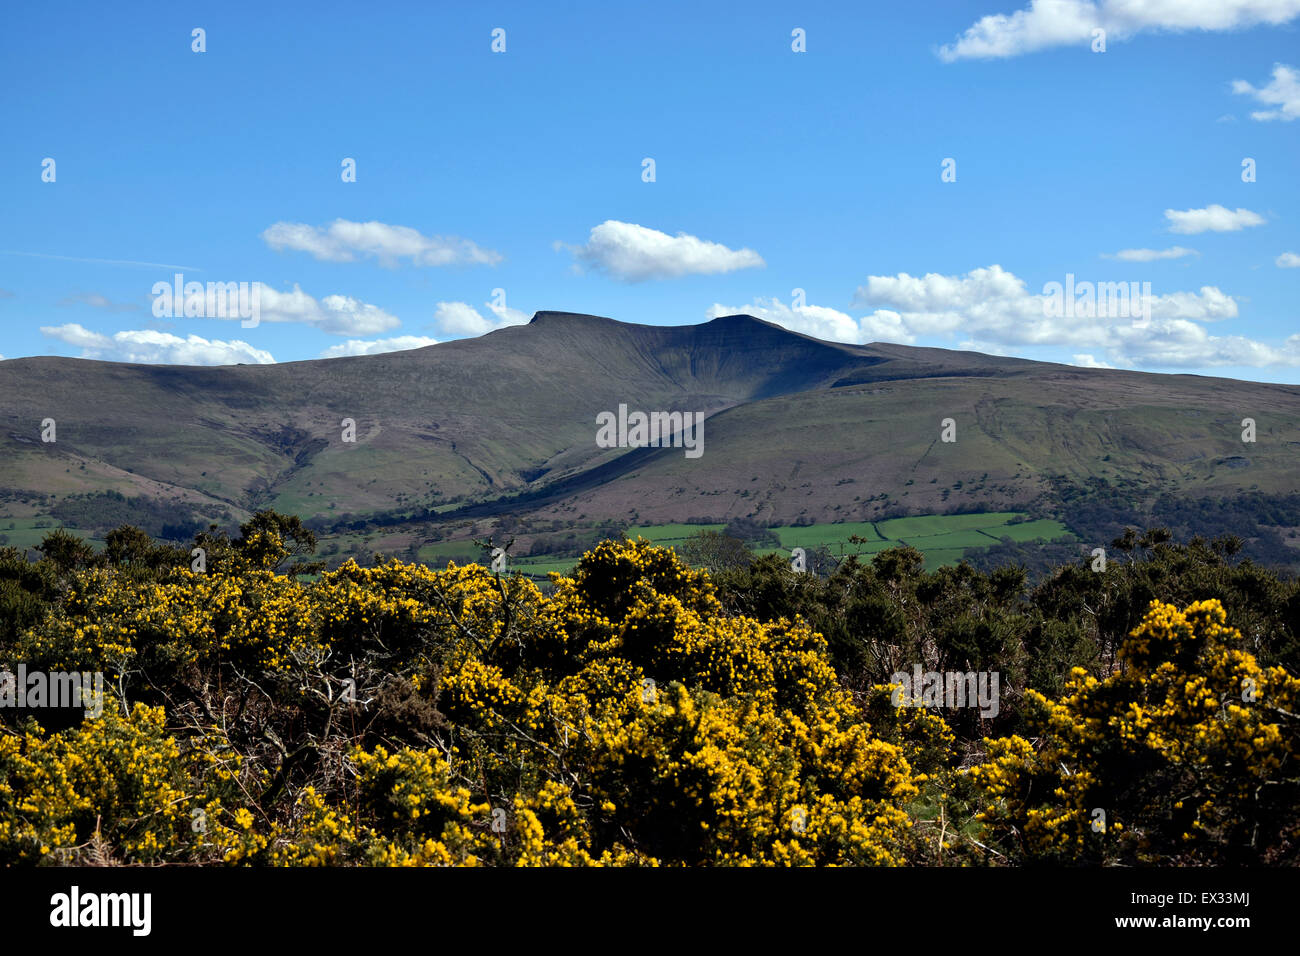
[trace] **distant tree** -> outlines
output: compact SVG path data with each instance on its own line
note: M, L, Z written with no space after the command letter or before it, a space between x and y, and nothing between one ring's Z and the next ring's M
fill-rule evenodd
M93 547L83 539L66 531L62 528L58 528L46 536L36 550L61 572L69 572L89 566L93 562L95 555Z
M705 530L690 536L681 547L680 552L682 559L692 566L706 569L712 573L745 568L754 562L755 556L742 540L717 531Z
M32 563L16 548L0 546L0 646L6 646L22 630L35 624L44 616L50 603L56 598L58 591L56 574L49 562Z
M780 541L775 532L750 518L738 518L731 519L724 529L723 533L739 540L751 547L769 547L776 548L780 547Z
M104 557L110 565L142 564L148 561L155 549L154 541L143 529L130 525L123 525L107 533L105 537Z
M1127 527L1124 531L1123 535L1114 539L1111 543L1111 547L1125 553L1131 553L1138 545L1138 538L1136 530L1131 527Z
M227 532L213 523L208 530L195 535L193 545L204 550L207 570L236 573L243 567L276 571L289 574L320 572L325 566L325 562L298 562L282 568L289 559L314 555L317 545L316 535L296 516L283 514L267 509L256 513L239 527L240 536L232 540Z
M1138 540L1138 545L1146 549L1153 549L1158 547L1171 541L1172 535L1168 529L1163 527L1155 527L1147 530Z
M1234 534L1225 534L1211 541L1211 547L1216 553L1226 557L1231 557L1241 552L1244 546L1242 538Z
M231 543L237 552L256 567L277 571L289 558L314 554L317 544L316 535L302 524L299 516L281 514L268 509L256 512L251 519L240 526L240 537ZM322 569L320 563L299 563L290 570L310 573Z

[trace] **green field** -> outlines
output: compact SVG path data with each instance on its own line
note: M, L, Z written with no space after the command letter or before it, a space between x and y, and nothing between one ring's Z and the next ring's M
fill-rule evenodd
M796 547L811 551L824 547L835 557L854 554L867 558L889 548L909 545L924 553L926 570L958 563L966 549L991 547L1004 537L1018 543L1039 540L1047 541L1073 537L1061 522L1048 519L1011 522L1024 516L1013 511L979 514L927 515L870 522L827 523L771 528L781 542L781 548L756 548L755 554L788 554ZM691 536L702 531L724 531L725 525L719 523L694 525L679 523L631 527L627 532L629 539L644 538L660 546L679 548ZM462 565L482 560L480 551L470 541L446 541L423 545L418 552L419 562L440 569L450 560ZM59 523L44 519L13 519L14 528L8 529L9 521L0 521L0 535L8 536L8 544L21 549L35 547ZM511 558L508 566L541 580L550 572L570 573L579 558L575 556L542 555ZM350 548L366 551L367 536L359 535L335 539ZM851 542L853 536L866 539L865 543ZM102 548L102 542L91 537L92 544ZM68 528L84 538L87 534Z
M958 563L967 549L988 548L1004 537L1017 542L1058 540L1073 537L1061 522L1048 519L1024 521L1022 512L996 512L979 514L927 515L876 522L829 523L773 528L783 548L757 548L757 554L787 554L796 547L812 550L824 547L837 557L852 554L868 557L890 548L909 545L924 553L926 570ZM642 537L664 547L678 547L694 534L703 531L723 531L723 524L678 524L630 527L626 535L632 539ZM512 561L511 566L532 575L543 576L549 572L568 573L576 563L577 557L561 558L545 556L534 559L525 557ZM447 543L428 547L448 552L462 545ZM850 542L852 536L866 539L865 543ZM420 549L423 560L426 549Z
M909 537L896 539L897 543L909 545L923 552L948 549L984 548L996 543L994 539L979 530L967 530L957 529L950 532Z
M909 545L924 553L926 570L959 563L966 549L991 547L1004 537L1017 542L1058 539L1073 537L1061 522L1047 519L1024 521L1024 514L1015 512L993 512L976 514L928 515L885 520L881 522L824 523L805 526L773 528L785 551L769 548L758 549L758 553L787 553L796 546L809 550L825 547L835 556L854 554L867 557L890 548ZM688 526L678 524L660 528L648 527L628 530L630 537L637 533L651 540L672 546L700 530L721 530L719 525ZM867 539L865 543L850 542L852 536Z
M451 541L424 545L418 549L418 560L427 566L442 568L449 561L455 561L458 565L481 560L482 551L470 541Z
M816 524L805 526L774 528L784 548L791 549L796 547L815 548L827 542L828 529L833 529L830 533L835 540L848 543L848 538L855 535L873 542L884 542L885 538L878 532L876 526L870 522L847 522L839 524Z
M579 559L575 557L563 558L530 558L524 557L511 562L510 567L529 575L541 577L551 572L566 574L571 572Z
M1021 516L1014 512L991 512L989 513L945 515L926 515L893 519L876 523L882 536L891 540L901 541L914 537L926 537L953 532L1002 526L1012 519Z
M1007 537L1016 542L1022 542L1036 540L1054 540L1068 533L1060 522L1044 519L995 528L986 529L986 533L998 538Z
M725 528L725 524L701 524L697 525L681 524L667 524L655 526L641 526L629 528L626 533L628 538L634 540L639 536L658 544L669 544L684 540L692 535L702 531L721 531Z
M103 548L103 541L86 531L72 527L64 526L62 522L45 517L40 519L28 518L17 518L0 521L0 536L5 539L0 545L17 548L21 551L37 547L56 528L61 527L69 533L87 540L97 548Z

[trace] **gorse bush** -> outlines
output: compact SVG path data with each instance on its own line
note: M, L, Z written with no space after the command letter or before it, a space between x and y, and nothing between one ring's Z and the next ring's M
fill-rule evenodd
M1016 858L1068 862L1088 860L1136 863L1242 863L1268 861L1291 853L1290 842L1300 830L1300 736L1300 681L1280 667L1263 668L1242 648L1242 634L1226 625L1226 614L1217 600L1197 602L1184 610L1157 602L1120 651L1122 669L1101 681L1078 668L1071 675L1065 698L1054 702L1032 690L1028 694L1039 746L1017 736L989 742L988 762L970 772L988 803L979 816Z
M0 859L7 863L71 859L70 848L89 850L83 862L94 862L106 846L134 861L155 862L167 859L188 841L191 818L185 806L193 800L187 793L188 777L177 763L178 742L165 730L163 709L137 705L129 717L114 709L72 731L44 736L38 729L0 737Z
M1230 626L1236 594L1175 607L1158 603L1111 648L1108 624L1081 621L1075 604L1108 607L1070 568L1030 594L1014 569L983 575L965 566L925 575L915 553L901 548L818 580L765 560L713 579L646 541L604 541L546 593L529 581L473 565L436 570L392 560L366 569L352 562L310 580L298 576L315 540L290 518L262 513L235 539L199 535L211 558L203 573L128 529L113 535L107 557L53 546L37 564L0 552L1 664L36 670L102 671L108 695L102 715L53 731L26 711L0 711L0 856L9 864L190 862L259 865L729 865L1278 862L1295 858L1297 681L1278 660L1291 645L1284 612L1248 641ZM1004 700L998 716L893 706L889 674L912 666L1001 671ZM1293 586L1275 580L1257 591L1285 609ZM1214 574L1195 564L1166 590ZM1120 566L1102 598L1126 594Z

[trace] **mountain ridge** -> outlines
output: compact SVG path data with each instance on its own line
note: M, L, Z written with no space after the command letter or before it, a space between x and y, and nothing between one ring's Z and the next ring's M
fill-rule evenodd
M0 361L0 494L9 517L31 516L34 502L105 491L161 497L242 515L267 505L310 518L490 507L499 514L517 504L557 521L583 514L593 518L679 520L688 515L752 516L765 521L868 519L887 510L1025 506L1059 481L1085 482L1095 475L1143 489L1200 494L1236 489L1289 490L1300 432L1300 388L1211 377L1081 368L1003 356L885 343L831 343L740 312L682 326L641 325L589 314L542 310L525 324L406 351L266 365L165 366L52 357ZM595 416L622 404L632 409L703 412L705 454L688 462L678 449L605 449L595 443ZM1257 418L1260 440L1252 446L1239 440L1243 417ZM57 421L57 442L39 443L41 420ZM957 442L940 441L941 421L955 421ZM355 442L344 441L343 420L355 422Z

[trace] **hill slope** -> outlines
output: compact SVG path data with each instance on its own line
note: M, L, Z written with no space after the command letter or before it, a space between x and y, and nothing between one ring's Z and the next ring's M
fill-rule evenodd
M1134 486L1193 494L1246 490L1292 492L1300 442L1300 387L1061 366L971 353L880 344L857 346L823 342L747 316L728 316L695 326L643 326L587 315L541 311L526 325L406 352L272 365L207 368L134 365L59 358L0 361L0 481L9 507L22 497L108 490L176 499L204 514L223 508L235 516L266 505L308 517L458 507L464 516L524 510L560 518L578 515L652 521L747 515L780 522L866 518L897 508L927 511L1026 504L1053 480L1129 479ZM595 444L597 413L632 408L706 413L703 457L688 460L680 449L603 449ZM1257 419L1258 442L1241 443L1242 418ZM56 420L57 442L40 442L40 422ZM957 442L940 442L941 419L956 422ZM343 442L341 421L355 420L356 443Z

